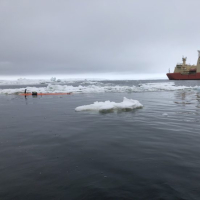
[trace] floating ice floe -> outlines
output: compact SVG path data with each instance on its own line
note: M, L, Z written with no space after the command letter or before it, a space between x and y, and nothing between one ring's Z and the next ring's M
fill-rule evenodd
M42 87L30 87L26 87L11 89L0 89L0 94L15 94L23 92L26 88L28 93L29 92L36 91L39 93L122 93L143 92L149 92L164 91L189 90L193 89L197 90L200 89L200 87L198 86L191 87L189 86L177 86L172 82L168 82L150 83L140 84L137 86L134 85L130 86L118 85L110 84L102 82L93 82L87 81L87 85L81 85L80 82L76 82L79 84L74 83L74 84L68 81L64 80L59 80L59 82L56 81L57 82L45 83L49 85ZM28 86L31 83L35 85L36 81L31 82L27 80L23 79L24 80L21 79L15 84L18 85L27 83ZM40 82L41 84L41 79Z
M123 111L132 110L137 108L141 108L144 106L137 100L129 99L125 97L124 96L123 102L119 103L109 101L101 102L97 102L99 101L92 103L94 104L80 106L74 109L77 111L98 111L102 112L103 111L120 110L125 110Z
M190 89L200 87L198 86L193 87L187 86L177 86L173 83L175 82L160 82L156 83L150 83L140 84L140 89L146 91L162 91L160 90L167 91L172 91L177 90Z

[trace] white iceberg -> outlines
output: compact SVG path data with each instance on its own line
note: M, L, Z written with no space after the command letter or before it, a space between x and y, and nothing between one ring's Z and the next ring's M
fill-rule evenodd
M102 102L95 101L93 104L80 106L74 109L77 111L98 111L102 112L103 111L120 110L132 110L137 108L141 108L144 106L137 100L129 99L125 97L124 96L123 102L119 103L108 101Z

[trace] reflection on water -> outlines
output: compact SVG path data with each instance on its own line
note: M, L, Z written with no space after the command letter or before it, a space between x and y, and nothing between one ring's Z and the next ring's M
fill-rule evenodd
M178 90L180 91L177 91L173 94L175 95L175 99L174 103L183 105L183 106L188 104L192 104L197 106L198 108L198 104L199 100L198 98L199 92L195 90L189 91L191 90Z

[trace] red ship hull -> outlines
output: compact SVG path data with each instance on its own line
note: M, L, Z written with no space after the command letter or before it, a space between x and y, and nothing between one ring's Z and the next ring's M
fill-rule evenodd
M167 73L166 75L168 76L169 80L200 80L200 73L190 74L185 75L180 73Z

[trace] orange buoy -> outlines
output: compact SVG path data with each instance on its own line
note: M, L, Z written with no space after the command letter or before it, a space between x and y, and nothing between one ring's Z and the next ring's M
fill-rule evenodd
M40 96L39 95L41 96L46 95L68 95L73 94L71 92L69 93L37 93L36 95ZM36 94L28 93L19 93L19 95L24 96L33 96Z

